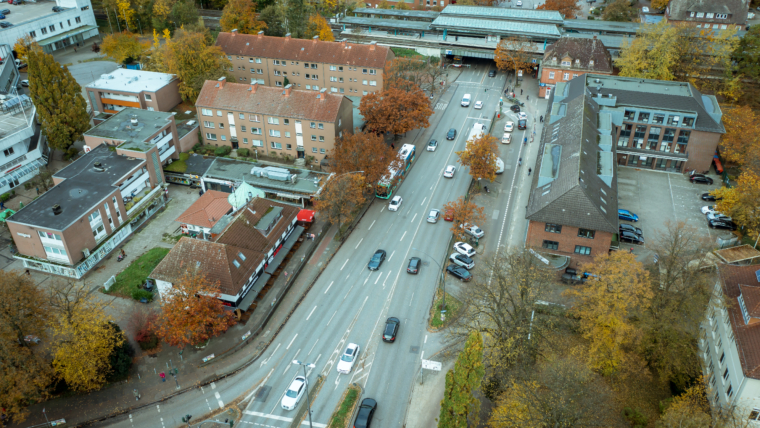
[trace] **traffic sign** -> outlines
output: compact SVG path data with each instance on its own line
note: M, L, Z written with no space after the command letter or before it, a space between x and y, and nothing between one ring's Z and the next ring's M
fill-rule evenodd
M423 358L422 363L422 368L425 369L433 370L437 371L441 371L442 365L442 363L429 360L424 360Z

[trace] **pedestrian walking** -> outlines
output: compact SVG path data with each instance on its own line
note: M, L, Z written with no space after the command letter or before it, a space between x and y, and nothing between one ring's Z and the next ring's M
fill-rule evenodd
M532 170L530 167L528 170L528 175L530 175Z
M543 116L540 116L540 122L543 123Z
M520 93L521 96L523 94L523 90L521 88Z
M126 257L126 254L123 248L121 250L121 255L122 257Z
M633 254L634 250L634 249L632 246L630 249L630 253Z
M527 100L529 100L529 94L527 97Z
M141 396L138 391L139 390L135 389L133 391L134 396L135 396L137 402L141 397Z
M199 189L199 196L202 196L204 192L203 193L203 189Z
M5 209L4 202L0 201L0 210L4 210Z
M164 382L166 381L166 376L164 372L161 372L159 375L163 383Z
M39 195L40 193L39 187L36 187L36 194Z

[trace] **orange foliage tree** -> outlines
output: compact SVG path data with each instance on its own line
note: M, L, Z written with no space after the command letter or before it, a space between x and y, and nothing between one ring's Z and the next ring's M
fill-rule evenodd
M747 169L739 175L736 186L731 188L723 187L711 192L715 197L723 199L716 201L715 208L719 211L732 217L737 224L744 227L743 232L756 240L760 231L760 207L758 207L758 201L760 201L760 175L751 169Z
M234 29L243 34L255 34L267 28L267 24L262 21L257 21L256 4L251 0L231 0L224 6L223 13L220 20L220 24L222 31L228 32Z
M497 164L496 160L499 152L498 144L496 138L489 134L481 134L471 140L467 141L465 150L456 152L459 157L458 162L465 166L470 168L469 174L476 180L483 179L493 182L496 178Z
M315 13L309 17L309 20L305 34L305 38L312 38L315 36L319 36L319 40L326 41L334 41L335 39L333 32L325 18L320 15Z
M363 192L365 185L364 177L359 174L343 174L331 178L325 185L315 202L315 209L331 223L338 225L341 236L344 232L341 227L344 221L350 220L355 213L357 207L363 203L365 199Z
M409 90L404 90L394 86L379 92L370 93L362 97L359 109L366 121L369 129L378 132L390 132L396 135L418 128L427 128L429 124L429 119L433 112L426 94L417 86L413 85Z
M748 168L760 174L760 115L746 105L728 109L723 117L723 123L727 132L721 137L721 153L725 156L728 161L737 163Z
M172 346L183 348L189 345L197 345L224 332L236 322L231 311L226 310L222 302L218 299L219 293L219 282L212 283L202 274L191 272L187 272L167 290L162 293L162 305L152 326L157 336Z
M495 61L498 69L505 71L526 70L531 66L531 46L529 42L515 37L510 37L501 40L498 45L495 51Z
M373 133L344 133L343 137L339 138L331 152L333 171L338 174L343 174L362 170L366 183L377 183L387 171L390 166L399 167L398 152L385 143L383 137Z
M563 15L565 19L575 19L576 15L581 9L577 1L575 0L546 0L544 4L540 5L537 9L542 10L550 10L559 11Z
M450 230L457 241L464 241L468 238L464 230L460 225L469 224L482 224L485 220L484 208L476 205L460 196L457 200L446 203L443 208L444 212L451 210L453 211L453 223Z

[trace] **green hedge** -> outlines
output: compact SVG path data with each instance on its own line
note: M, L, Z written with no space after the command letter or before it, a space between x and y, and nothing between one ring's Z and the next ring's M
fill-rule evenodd
M227 146L220 146L215 149L214 154L217 156L225 156L231 153L231 147Z
M240 157L248 157L250 154L250 150L246 148L241 148L237 149L237 155Z

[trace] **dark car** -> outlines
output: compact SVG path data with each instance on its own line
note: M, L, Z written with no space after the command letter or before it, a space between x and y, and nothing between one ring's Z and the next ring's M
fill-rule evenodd
M392 343L394 342L400 326L400 319L393 317L389 317L386 321L384 332L382 338L384 342Z
M386 252L384 250L380 249L375 252L370 261L368 265L369 270L378 270L380 266L384 260L386 256Z
M371 421L377 406L377 402L373 399L369 398L365 398L361 403L361 404L354 422L353 428L370 428Z
M714 196L708 193L705 193L701 195L701 199L705 201L710 201L712 202L722 200L722 198L717 198Z
M692 183L713 184L713 179L704 175L700 174L693 174L695 175L691 175L689 179Z
M0 26L1 28L5 28L12 27L13 25L12 23L6 22L0 22Z
M641 229L637 227L627 224L619 224L619 231L621 232L625 231L628 232L633 233L639 236L643 236L643 233Z
M0 15L0 19L6 19L5 15L1 14Z
M456 131L457 132L455 128L451 128L448 132L446 136L447 140L451 140L455 139L456 135Z
M514 104L510 106L510 110L515 113L519 113L521 110L519 105Z
M65 9L59 6L55 6L51 9L55 12L60 12L64 10Z
M735 230L738 228L734 222L725 220L719 220L708 220L708 227L715 229Z
M619 231L619 238L620 242L633 243L633 244L642 245L644 244L644 239L640 236L635 233L630 232L626 231Z
M407 268L407 272L412 274L416 274L418 273L421 266L421 259L417 257L412 257L409 261L409 263Z
M0 14L7 15L11 13L11 10L9 9L2 9L1 11L0 9Z
M527 126L527 120L525 119L521 119L519 120L518 121L518 130L525 130Z
M21 5L23 2L23 0L11 0L13 1L9 4L16 5Z
M447 266L446 271L456 277L462 281L470 281L472 278L472 274L468 270L463 267L451 264L453 265Z
M564 284L565 283L572 285L581 284L585 283L586 280L584 276L575 275L575 274L566 273L562 275L561 280Z
M496 70L490 70L488 74L489 77L495 77L496 75Z

